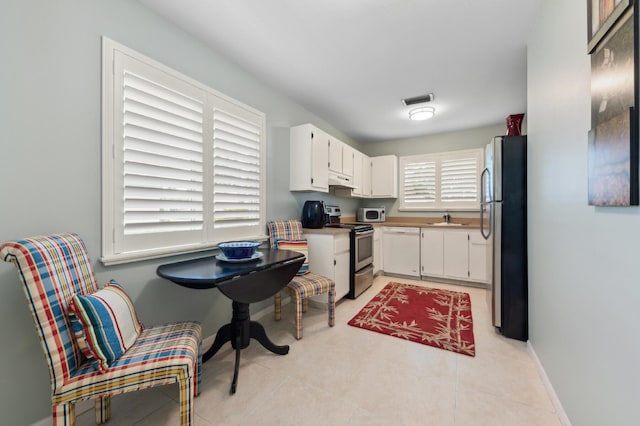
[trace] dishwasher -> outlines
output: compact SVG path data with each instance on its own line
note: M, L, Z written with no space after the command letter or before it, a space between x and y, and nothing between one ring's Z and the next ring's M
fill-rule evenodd
M383 227L383 252L384 272L386 273L407 276L420 279L420 229L416 227Z

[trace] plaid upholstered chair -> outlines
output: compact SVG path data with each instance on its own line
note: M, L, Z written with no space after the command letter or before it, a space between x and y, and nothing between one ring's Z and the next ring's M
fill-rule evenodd
M302 313L307 311L307 297L328 293L328 325L334 327L335 299L335 282L325 277L308 271L308 258L299 272L286 287L295 305L296 315L296 339L302 339ZM267 223L271 247L300 251L307 255L306 241L304 238L302 224L297 220L280 220ZM274 296L275 320L281 320L281 291Z
M179 386L181 425L191 425L193 420L193 398L198 392L201 363L201 325L194 322L184 322L142 329L128 296L116 285L110 284L99 290L83 243L75 234L59 234L8 242L0 247L0 259L14 263L18 270L48 365L52 388L53 425L73 425L75 421L75 402L94 398L96 423L101 424L109 419L111 412L110 399L113 395L176 382ZM87 351L102 336L107 338L115 352L117 344L107 326L110 320L114 321L112 330L121 331L122 341L129 339L128 348L115 359L102 359L103 352ZM99 321L104 321L102 330L95 329L86 324L84 339L71 324L77 320L76 314L86 320L97 312ZM108 308L115 318L106 318L100 308Z

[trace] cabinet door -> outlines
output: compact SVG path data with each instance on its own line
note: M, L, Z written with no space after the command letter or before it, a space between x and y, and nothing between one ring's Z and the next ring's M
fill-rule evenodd
M422 228L421 231L421 275L436 276L444 276L444 231L441 230L427 229Z
M374 274L375 274L383 270L383 232L381 227L374 227L374 239L373 256L373 260Z
M342 173L347 176L352 177L354 176L355 150L355 149L348 145L343 143L342 146Z
M335 271L334 276L336 295L336 301L337 301L346 296L349 292L349 288L350 270L349 265L350 259L350 255L349 251L335 254Z
M305 234L308 244L309 266L310 271L316 274L324 276L334 281L336 285L336 302L347 295L349 291L349 272L350 255L349 234L345 232L344 234ZM327 294L314 296L313 300L320 303L327 303Z
M449 278L452 278L468 280L469 276L468 265L468 255L469 237L467 231L457 230L446 230L444 233L444 275Z
M371 197L371 179L372 175L371 164L371 160L369 156L362 154L362 195L367 198Z
M315 129L312 141L311 176L311 183L312 189L314 189L326 192L328 189L328 135L319 129Z
M333 235L333 241L334 245L333 249L334 255L334 279L336 290L336 302L348 294L349 290L350 256L350 237L348 233Z
M361 197L363 194L363 178L362 173L363 159L363 155L360 151L353 150L353 183L355 188L351 190L351 195L354 196Z
M469 277L471 280L485 283L489 283L491 280L491 265L492 247L490 241L484 239L481 235L479 231L473 231L469 233Z
M343 143L340 141L328 135L327 134L328 145L329 171L338 173L342 173L343 157Z
M320 275L333 279L334 270L334 266L333 262L334 258L334 244L333 235L317 234L305 234L308 244L309 270L314 273Z
M290 128L290 142L289 189L292 191L311 191L328 192L328 148L326 134L314 126L309 124L297 126Z
M372 166L371 173L371 198L397 198L397 157L394 155L386 155L388 156L371 157L371 162Z

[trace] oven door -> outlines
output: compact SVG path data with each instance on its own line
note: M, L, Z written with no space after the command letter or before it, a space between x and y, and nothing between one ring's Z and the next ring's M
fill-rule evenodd
M368 231L355 232L355 237L354 246L355 250L354 259L354 271L358 271L373 263L373 230Z

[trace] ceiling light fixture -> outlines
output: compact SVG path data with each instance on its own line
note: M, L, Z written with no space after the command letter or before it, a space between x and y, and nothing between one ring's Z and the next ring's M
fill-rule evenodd
M422 120L426 120L433 117L435 113L435 108L431 107L419 107L421 108L416 108L409 111L409 118L412 120L418 121Z

